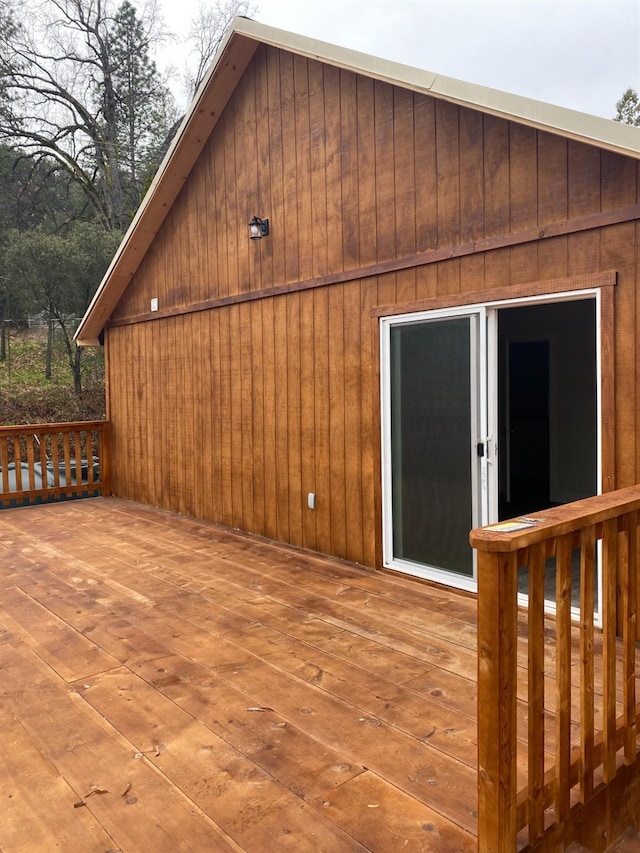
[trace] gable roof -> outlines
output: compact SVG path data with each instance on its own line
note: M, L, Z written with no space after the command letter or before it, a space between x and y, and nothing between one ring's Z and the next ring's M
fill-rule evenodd
M158 170L76 333L76 341L80 346L96 345L104 327L161 226L239 81L259 46L264 44L459 105L614 152L640 159L640 128L436 74L276 29L239 16L233 21Z

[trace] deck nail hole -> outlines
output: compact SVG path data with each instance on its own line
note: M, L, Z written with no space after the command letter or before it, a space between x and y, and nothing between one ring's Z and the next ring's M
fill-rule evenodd
M442 690L438 689L435 689L431 691L431 695L435 697L438 697L442 695Z
M135 804L137 801L137 797L133 796L130 796L126 798L125 803L128 805Z
M435 827L432 823L427 823L422 825L422 829L426 832L433 832L435 831Z
M301 708L300 711L302 714L309 715L313 713L312 709L308 708Z

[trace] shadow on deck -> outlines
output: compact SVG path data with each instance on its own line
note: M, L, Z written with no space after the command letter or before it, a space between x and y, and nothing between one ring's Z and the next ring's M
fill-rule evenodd
M8 851L88 850L217 851L468 851L477 846L476 599L357 567L112 498L95 500L10 510L0 516L0 849Z

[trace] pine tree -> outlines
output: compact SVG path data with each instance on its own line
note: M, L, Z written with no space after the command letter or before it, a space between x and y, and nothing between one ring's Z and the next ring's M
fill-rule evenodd
M640 126L640 97L637 91L630 87L623 93L621 98L616 104L616 114L613 120L626 124Z
M113 86L116 97L114 123L125 200L130 216L134 213L159 162L159 157L168 129L175 118L173 99L168 89L162 82L155 64L150 58L151 40L131 3L124 0L116 15L110 35Z

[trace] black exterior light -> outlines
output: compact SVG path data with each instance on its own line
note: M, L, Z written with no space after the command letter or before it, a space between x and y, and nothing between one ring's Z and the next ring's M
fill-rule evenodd
M260 239L269 234L269 219L262 219L258 216L254 216L249 223L250 233L250 239Z

